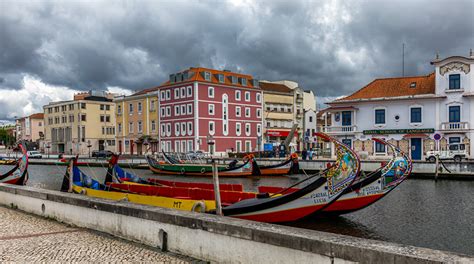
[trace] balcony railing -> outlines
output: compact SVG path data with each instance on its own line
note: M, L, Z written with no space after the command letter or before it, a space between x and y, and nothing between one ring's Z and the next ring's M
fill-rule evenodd
M353 125L351 126L337 126L323 127L323 131L326 133L349 133L356 132L357 130L357 126Z
M469 128L469 123L467 122L444 122L442 123L441 124L441 130L455 131L464 130L468 130Z

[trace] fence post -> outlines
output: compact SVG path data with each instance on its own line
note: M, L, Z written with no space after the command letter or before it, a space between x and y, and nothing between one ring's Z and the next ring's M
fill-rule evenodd
M223 215L222 211L220 193L220 189L218 175L218 169L216 159L212 159L212 164L213 180L215 197L216 209L216 214L221 216Z

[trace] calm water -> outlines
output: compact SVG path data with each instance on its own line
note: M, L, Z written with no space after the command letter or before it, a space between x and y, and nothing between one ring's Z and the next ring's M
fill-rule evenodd
M360 211L332 219L324 219L308 220L291 224L293 226L348 235L394 242L417 246L463 253L474 255L474 182L458 181L446 181L418 180L414 179L406 181L380 201ZM27 185L54 190L59 190L66 167L57 166L29 165L30 179ZM220 178L221 183L243 183L245 190L254 191L260 185L287 186L298 181L301 177L277 177L279 178L243 179ZM92 168L82 167L83 171L102 181L105 175L105 168ZM210 182L209 178L188 178L181 176L174 177L168 176L160 176L161 179L171 179L179 181L191 181ZM127 170L144 178L151 177L158 177L147 170ZM5 165L0 171L6 171Z

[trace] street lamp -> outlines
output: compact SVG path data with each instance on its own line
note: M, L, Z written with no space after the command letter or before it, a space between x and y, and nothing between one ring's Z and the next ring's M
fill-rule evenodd
M212 135L208 135L206 138L206 140L207 144L211 146L210 151L211 157L214 153L214 143L215 145L214 139Z
M87 144L89 159L91 156L90 149L92 146L90 140L87 141L88 146Z

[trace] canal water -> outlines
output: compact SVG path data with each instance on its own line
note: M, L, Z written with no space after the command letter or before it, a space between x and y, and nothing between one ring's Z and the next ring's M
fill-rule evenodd
M377 203L357 212L330 219L312 219L290 224L291 226L360 237L387 241L442 250L445 250L474 255L474 181L441 181L409 179ZM53 190L59 190L66 167L62 166L29 165L30 179L27 185ZM301 176L252 179L248 178L220 178L221 183L242 183L247 191L256 191L257 187L263 185L279 186L286 187L305 177ZM144 178L157 177L164 180L211 182L210 178L191 178L183 176L159 176L152 174L149 170L125 169ZM103 182L106 169L98 167L81 167L85 173ZM1 166L0 172L6 171L8 166Z

